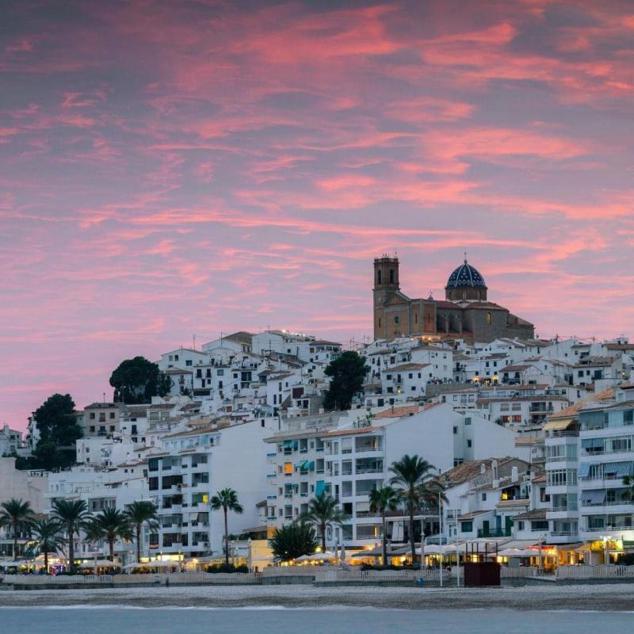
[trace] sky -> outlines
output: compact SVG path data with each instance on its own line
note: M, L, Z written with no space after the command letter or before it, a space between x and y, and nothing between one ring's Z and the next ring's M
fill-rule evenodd
M79 407L109 396L108 376L122 359L140 354L156 360L165 351L241 329L285 328L347 342L371 335L372 259L385 253L399 254L402 288L408 295L443 297L447 278L465 252L486 279L490 298L535 323L540 336L613 337L634 332L634 210L634 4L628 0L486 0L419 0L398 2L153 0L2 0L0 16L0 421L22 429L30 413L53 392L71 393Z

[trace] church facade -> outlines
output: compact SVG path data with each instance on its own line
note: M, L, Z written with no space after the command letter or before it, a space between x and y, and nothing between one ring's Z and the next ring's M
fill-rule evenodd
M488 342L501 337L528 339L534 338L534 325L513 314L506 308L488 300L488 289L482 275L466 261L450 275L445 289L446 297L441 301L432 298L422 299L411 299L400 290L399 273L399 259L385 256L374 260L374 339L390 339L406 336L418 336L433 339L464 339L470 342Z

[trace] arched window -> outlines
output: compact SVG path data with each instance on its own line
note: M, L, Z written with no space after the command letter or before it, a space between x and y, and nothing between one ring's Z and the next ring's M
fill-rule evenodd
M379 269L377 272L377 283L380 285L382 282L382 271Z
M390 269L389 276L390 284L394 284L395 280L394 269Z
M492 323L492 314L491 312L487 312L486 317L486 321L487 325L491 325Z

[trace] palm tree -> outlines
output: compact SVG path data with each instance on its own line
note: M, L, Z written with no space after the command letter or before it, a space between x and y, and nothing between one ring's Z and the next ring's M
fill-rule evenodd
M212 510L218 510L222 509L224 514L224 531L225 553L225 564L229 566L229 544L228 521L228 510L241 514L244 508L240 505L236 491L230 488L224 488L216 493L211 499L210 503Z
M387 567L387 546L386 523L386 515L387 511L395 511L398 507L400 499L399 493L392 487L388 485L373 489L370 494L369 498L370 502L370 511L381 514L382 526L382 545L383 565Z
M79 534L81 530L86 524L89 517L86 502L82 500L72 500L60 499L54 501L52 506L53 510L52 517L61 523L65 531L68 544L68 551L69 569L72 574L75 570L74 549L74 540L75 534Z
M406 454L398 461L392 463L389 470L394 474L390 481L391 484L396 486L401 499L404 504L409 517L409 537L412 561L412 566L416 560L415 538L414 531L414 516L423 502L428 500L428 494L426 490L426 485L433 477L432 472L435 468L425 460L416 455L411 456ZM423 538L421 534L421 551Z
M334 525L341 525L347 517L338 507L336 499L326 492L322 492L311 500L308 506L308 511L304 514L303 519L318 528L320 535L322 552L326 552L326 532L328 527Z
M129 505L125 512L128 522L134 527L137 555L137 563L140 563L141 553L141 534L143 525L147 523L151 530L155 528L158 517L156 505L149 501L138 501Z
M309 555L313 553L317 545L316 535L313 527L302 522L293 522L276 530L269 543L275 557L282 561L290 561L304 555Z
M13 559L17 559L17 544L19 535L21 531L29 527L33 519L34 514L29 502L20 499L13 498L0 504L0 527L11 527L13 542Z
M115 508L106 508L93 518L90 522L91 533L96 536L101 537L107 541L109 548L109 560L114 562L114 545L118 538L129 539L131 535L130 527L126 513Z
M48 574L49 568L49 553L58 551L62 546L64 541L60 533L62 526L57 520L50 518L34 520L31 529L32 535L37 543L37 547L40 552L44 554L44 563L45 573Z

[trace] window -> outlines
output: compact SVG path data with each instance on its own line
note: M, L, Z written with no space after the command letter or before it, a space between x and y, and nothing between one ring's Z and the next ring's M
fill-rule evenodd
M472 441L473 440L469 439L467 441L467 447L470 448L472 447Z
M487 494L486 493L482 493L481 495L481 499L482 501L486 501L487 497Z
M394 315L394 322L395 324L399 324L400 322L400 318L397 314L395 317Z

